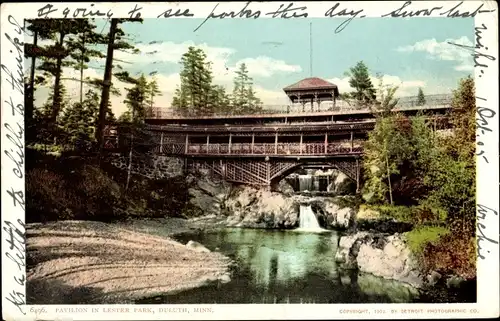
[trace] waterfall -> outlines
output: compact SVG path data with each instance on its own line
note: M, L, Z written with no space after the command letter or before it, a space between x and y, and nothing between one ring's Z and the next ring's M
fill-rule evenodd
M300 175L298 176L299 182L299 190L300 192L305 191L311 191L313 188L313 180L311 175Z
M323 231L323 230L320 226L316 217L310 205L305 205L301 204L300 207L299 226L299 230L314 231Z

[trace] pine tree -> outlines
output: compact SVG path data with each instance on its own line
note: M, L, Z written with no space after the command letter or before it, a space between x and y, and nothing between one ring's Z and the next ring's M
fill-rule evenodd
M252 78L248 76L248 70L245 63L242 63L239 68L236 72L236 76L234 80L234 84L233 91L231 98L233 107L233 112L239 114L255 113L261 109L261 103L260 99L256 96L252 86Z
M206 61L206 54L201 49L190 46L187 51L182 57L180 62L182 69L180 73L181 83L180 87L176 91L172 102L172 106L176 112L185 115L209 115L214 113L214 106L208 101L212 95L212 75L210 63Z
M27 29L37 33L37 37L42 40L53 40L54 44L46 46L34 48L40 57L41 63L38 69L42 71L45 78L50 77L54 77L52 101L52 110L50 118L52 122L56 121L57 117L62 109L62 94L61 90L62 86L61 80L63 67L70 63L65 59L72 53L75 48L67 45L67 41L72 35L76 35L86 30L92 29L88 19L37 19L32 21Z
M132 117L132 121L139 123L143 122L145 115L146 108L148 101L148 95L150 86L147 80L143 74L140 77L131 81L135 86L126 89L127 92L126 99L124 102L127 106Z
M350 77L349 82L350 86L356 90L351 93L351 97L355 99L359 102L364 104L368 104L373 102L376 98L376 92L374 87L370 79L370 76L368 68L363 61L360 61L345 74Z
M151 108L153 107L154 103L154 98L162 95L162 91L161 93L157 80L154 78L148 83L147 96L147 105Z
M425 96L421 87L420 89L419 87L417 97L417 103L416 101L417 106L423 106L427 103L426 102Z
M132 50L133 53L137 53L138 49L126 41L125 36L125 32L119 28L119 24L126 22L142 22L142 19L122 19L115 18L111 19L110 30L106 38L107 44L106 61L103 79L100 83L102 87L102 92L99 110L98 125L96 132L96 138L100 151L102 151L103 143L103 133L105 125L107 112L110 102L109 98L112 87L113 65L114 60L113 55L115 50L120 50L124 51L128 50Z
M68 39L67 46L70 52L70 56L73 60L68 64L80 72L80 76L79 80L80 84L80 103L83 103L84 70L88 68L88 64L92 58L104 58L105 56L101 51L89 47L95 46L101 44L105 44L106 39L100 34L95 31L96 26L90 22L89 24L84 26L77 35Z

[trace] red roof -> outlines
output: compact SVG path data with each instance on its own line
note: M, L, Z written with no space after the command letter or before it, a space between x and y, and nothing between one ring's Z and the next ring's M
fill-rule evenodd
M336 89L337 87L336 85L317 77L312 77L310 78L306 78L296 83L291 85L284 88L283 89L284 91L299 90L320 89Z

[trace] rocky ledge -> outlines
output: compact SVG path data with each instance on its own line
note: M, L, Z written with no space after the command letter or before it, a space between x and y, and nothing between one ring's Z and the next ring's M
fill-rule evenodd
M411 253L406 243L404 235L398 233L391 235L363 231L341 237L335 257L335 259L344 268L353 269L357 269L362 272L370 273L374 275L407 283L417 288L421 288L424 284L424 280L418 269L416 262L412 258Z

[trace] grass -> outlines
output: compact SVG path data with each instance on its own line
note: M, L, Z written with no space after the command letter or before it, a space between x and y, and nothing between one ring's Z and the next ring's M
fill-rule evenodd
M420 226L406 234L407 239L410 250L416 255L421 255L428 244L437 242L440 238L451 233L448 229L443 227L427 226Z

